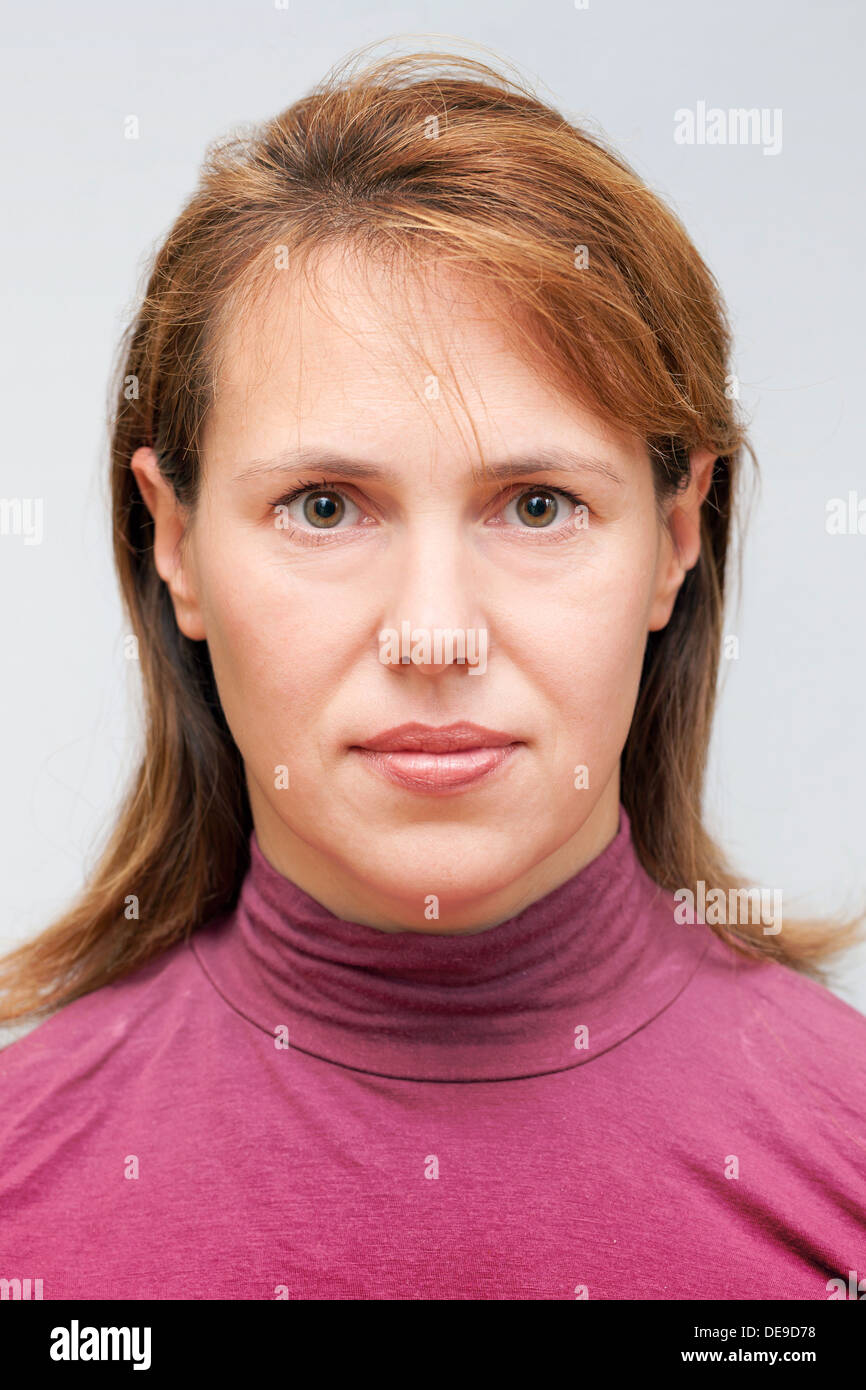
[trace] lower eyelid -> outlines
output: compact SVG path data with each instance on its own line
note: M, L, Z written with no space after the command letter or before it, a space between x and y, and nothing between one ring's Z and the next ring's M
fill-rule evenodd
M357 532L363 528L359 525L342 528L303 528L292 524L281 529L284 536L297 541L302 545L319 546L343 542L354 537Z

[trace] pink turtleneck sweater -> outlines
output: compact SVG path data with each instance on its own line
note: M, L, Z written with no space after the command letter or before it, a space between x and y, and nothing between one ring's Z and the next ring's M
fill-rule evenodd
M616 840L579 874L506 923L474 935L389 934L338 919L272 868L251 835L251 861L237 905L130 977L83 997L0 1052L0 1279L41 1279L44 1299L712 1299L829 1299L828 1280L866 1277L866 1018L825 989L779 965L752 965L720 942L707 926L675 924L672 900L640 869L623 810Z

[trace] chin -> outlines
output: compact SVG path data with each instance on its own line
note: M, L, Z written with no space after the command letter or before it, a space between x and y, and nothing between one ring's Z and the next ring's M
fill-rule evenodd
M524 835L511 837L480 835L449 827L448 834L432 833L426 829L399 842L392 840L379 841L358 860L357 873L375 892L392 903L404 903L411 920L415 921L419 905L431 893L440 898L440 920L446 913L455 914L500 892L545 856L543 849L534 854Z

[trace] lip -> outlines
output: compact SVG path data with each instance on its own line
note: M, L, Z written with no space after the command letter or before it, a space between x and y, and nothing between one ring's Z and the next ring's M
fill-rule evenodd
M428 794L455 792L476 784L510 760L522 743L509 734L469 722L461 722L438 727L411 722L384 731L351 748L374 770L398 786Z
M385 752L396 752L407 751L442 754L462 751L469 748L499 748L517 742L512 735L467 722L459 722L444 726L430 726L415 722L410 722L388 729L356 746L366 750Z

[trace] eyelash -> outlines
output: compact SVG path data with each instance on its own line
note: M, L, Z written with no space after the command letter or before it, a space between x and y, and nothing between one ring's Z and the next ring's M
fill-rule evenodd
M301 481L294 489L268 503L271 510L278 506L288 506L299 497L309 492L324 491L348 496L344 490L324 479ZM510 502L533 491L533 485L523 485L517 484L503 490L495 499L502 508ZM576 507L585 507L584 499L565 487L551 487L541 484L535 485L537 491L566 497ZM290 534L301 534L306 538L316 536L310 543L317 544L324 540L327 535L326 527L317 535L315 528L308 531L292 526L289 530ZM567 525L549 533L548 540L567 538L571 533ZM536 528L526 527L508 529L532 531ZM548 528L537 528L542 532Z

